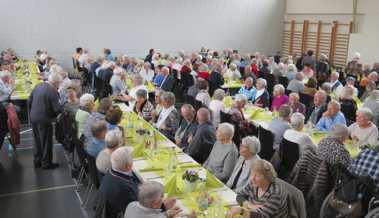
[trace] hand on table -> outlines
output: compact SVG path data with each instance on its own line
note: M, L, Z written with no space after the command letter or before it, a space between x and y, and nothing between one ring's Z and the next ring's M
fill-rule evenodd
M167 127L164 123L160 125L159 129L162 130L167 130Z
M179 138L175 138L175 144L178 145L182 142L181 141Z
M234 207L230 209L227 213L227 217L230 218L228 217L233 217L233 216L241 213L242 211L241 207Z
M181 214L182 210L178 207L174 207L174 208L167 210L167 212L168 218L177 218L180 212Z
M174 208L175 205L177 200L177 199L173 197L171 198L167 198L163 201L163 205L164 204L166 209L168 210L172 208Z

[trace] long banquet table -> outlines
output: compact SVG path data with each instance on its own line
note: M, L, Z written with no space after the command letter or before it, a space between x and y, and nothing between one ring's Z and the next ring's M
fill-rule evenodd
M165 194L168 198L174 196L178 198L177 205L182 208L184 214L189 214L193 211L197 211L200 217L216 217L211 213L216 213L220 214L220 207L224 214L228 208L237 205L235 192L231 190L205 169L188 155L182 152L174 143L169 140L149 123L142 119L137 114L133 112L124 104L117 104L124 112L124 116L121 124L125 130L126 144L133 146L133 167L137 174L145 181L156 181L165 185ZM206 177L205 181L199 184L195 192L188 192L185 188L184 183L182 179L182 175L186 169L193 169L198 171L199 175ZM211 204L207 210L201 211L198 204L198 197L200 193L205 191L213 198L216 203ZM176 167L169 167L173 160L171 155L175 155ZM141 136L137 132L142 131L149 132ZM153 148L146 148L146 144L152 147ZM217 217L224 217L223 215L218 215Z
M43 81L39 79L39 70L37 64L32 62L20 60L16 63L16 71L14 75L13 76L15 80L15 89L12 94L11 96L11 100L26 100L28 99L33 88L38 84L42 82Z

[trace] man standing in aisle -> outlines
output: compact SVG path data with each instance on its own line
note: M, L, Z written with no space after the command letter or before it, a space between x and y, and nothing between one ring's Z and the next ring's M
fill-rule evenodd
M54 169L60 166L56 163L53 163L52 160L53 152L52 154L53 144L53 128L52 123L58 114L62 111L62 107L59 103L59 98L58 89L62 79L59 74L52 74L48 76L48 81L40 84L35 87L32 92L30 96L28 101L30 112L30 118L32 125L33 133L35 142L34 145L34 164L35 168L50 169Z

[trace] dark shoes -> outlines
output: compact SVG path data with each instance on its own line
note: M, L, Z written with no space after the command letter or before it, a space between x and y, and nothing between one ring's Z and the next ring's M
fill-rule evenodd
M39 162L34 162L34 168L41 168L41 163Z
M59 164L57 163L50 163L50 164L43 166L42 165L42 169L46 170L50 170L55 169L59 167Z

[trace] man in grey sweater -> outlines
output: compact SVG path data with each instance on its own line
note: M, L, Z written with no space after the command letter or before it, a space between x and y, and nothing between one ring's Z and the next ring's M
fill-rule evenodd
M41 167L44 169L54 169L58 167L58 164L52 162L53 135L53 128L52 123L58 114L62 112L62 107L59 103L59 95L57 91L62 80L59 74L50 74L48 78L48 82L42 83L36 86L33 90L29 98L28 103L30 111L30 118L32 126L35 143L34 146L34 165L37 169Z

